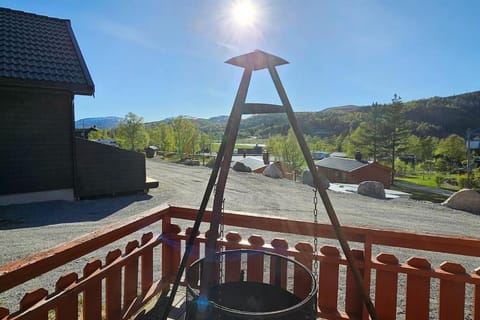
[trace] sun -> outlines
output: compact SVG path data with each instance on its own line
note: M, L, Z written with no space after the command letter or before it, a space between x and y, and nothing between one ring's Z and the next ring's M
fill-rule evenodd
M238 26L243 27L252 27L256 23L257 13L257 9L253 3L249 0L238 0L234 2L231 8L231 14L234 21Z

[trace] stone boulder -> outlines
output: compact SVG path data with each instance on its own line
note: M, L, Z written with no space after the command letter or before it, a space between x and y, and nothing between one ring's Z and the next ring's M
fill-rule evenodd
M211 158L205 166L209 168L213 168L216 160L216 158Z
M200 162L199 160L187 159L183 159L181 163L185 165L192 166L200 166Z
M450 208L464 211L476 214L480 214L480 194L476 191L469 189L463 189L453 194L446 200L442 204L442 205Z
M385 193L384 186L381 182L375 181L364 181L359 184L357 191L357 193L363 195L379 199L385 199Z
M251 168L245 165L244 163L240 162L236 162L233 167L233 170L239 172L245 172L250 173L252 172Z
M315 187L313 181L313 177L310 171L309 170L305 170L302 174L302 183L310 186ZM330 184L327 178L323 176L321 176L321 180L324 187L327 189L329 188Z
M313 181L313 177L310 171L308 170L306 170L302 172L302 183L314 187Z
M269 177L277 179L279 178L283 178L283 174L279 168L275 165L273 164L271 164L267 166L263 172L263 175Z

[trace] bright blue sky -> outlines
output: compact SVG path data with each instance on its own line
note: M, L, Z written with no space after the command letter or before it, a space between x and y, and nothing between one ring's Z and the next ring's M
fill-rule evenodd
M181 115L204 117L229 114L240 79L242 69L223 63L227 59L258 48L287 59L291 63L277 68L295 111L316 111L329 107L351 104L368 105L375 101L389 103L394 93L398 93L404 101L435 96L444 96L480 90L480 1L457 0L256 0L257 20L253 25L241 26L232 19L231 6L240 0L115 0L76 1L0 0L0 6L71 20L74 32L96 86L95 97L76 96L76 119L99 116L123 116L130 111L142 116L146 122ZM248 101L279 103L278 98L267 72L261 71L254 73L248 97Z

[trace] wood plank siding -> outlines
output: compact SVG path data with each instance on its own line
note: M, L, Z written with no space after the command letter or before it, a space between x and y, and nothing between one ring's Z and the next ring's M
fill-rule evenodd
M72 188L73 184L72 128L73 124L73 94L65 92L25 90L0 87L0 194L10 194Z
M146 177L145 156L141 153L125 150L95 142L90 141L80 138L76 138L77 180L76 189L78 197L89 197L103 195L113 195L119 193L129 193L139 191L143 191L146 187Z

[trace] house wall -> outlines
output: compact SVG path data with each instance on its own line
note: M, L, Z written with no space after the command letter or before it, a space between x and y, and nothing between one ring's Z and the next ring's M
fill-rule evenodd
M328 168L322 167L318 167L319 172L327 178L330 182L337 183L355 183L348 180L348 173L344 171Z
M359 183L363 181L378 181L382 183L386 189L391 187L391 169L386 167L373 163L366 166L358 169L350 173L351 178L356 182L354 183Z
M391 187L390 176L390 169L386 167L373 163L366 166L360 168L351 172L349 172L328 168L322 167L318 167L320 173L327 177L330 182L337 183L359 184L360 182L367 181L378 181L382 183L386 189Z
M0 87L0 195L43 191L73 188L73 159L72 155L73 105L73 94L65 92L39 91Z
M131 193L145 190L146 186L146 173L145 156L141 153L125 150L95 142L77 138L76 141L77 177L76 184L77 196L82 198L104 195L114 195L120 193Z

